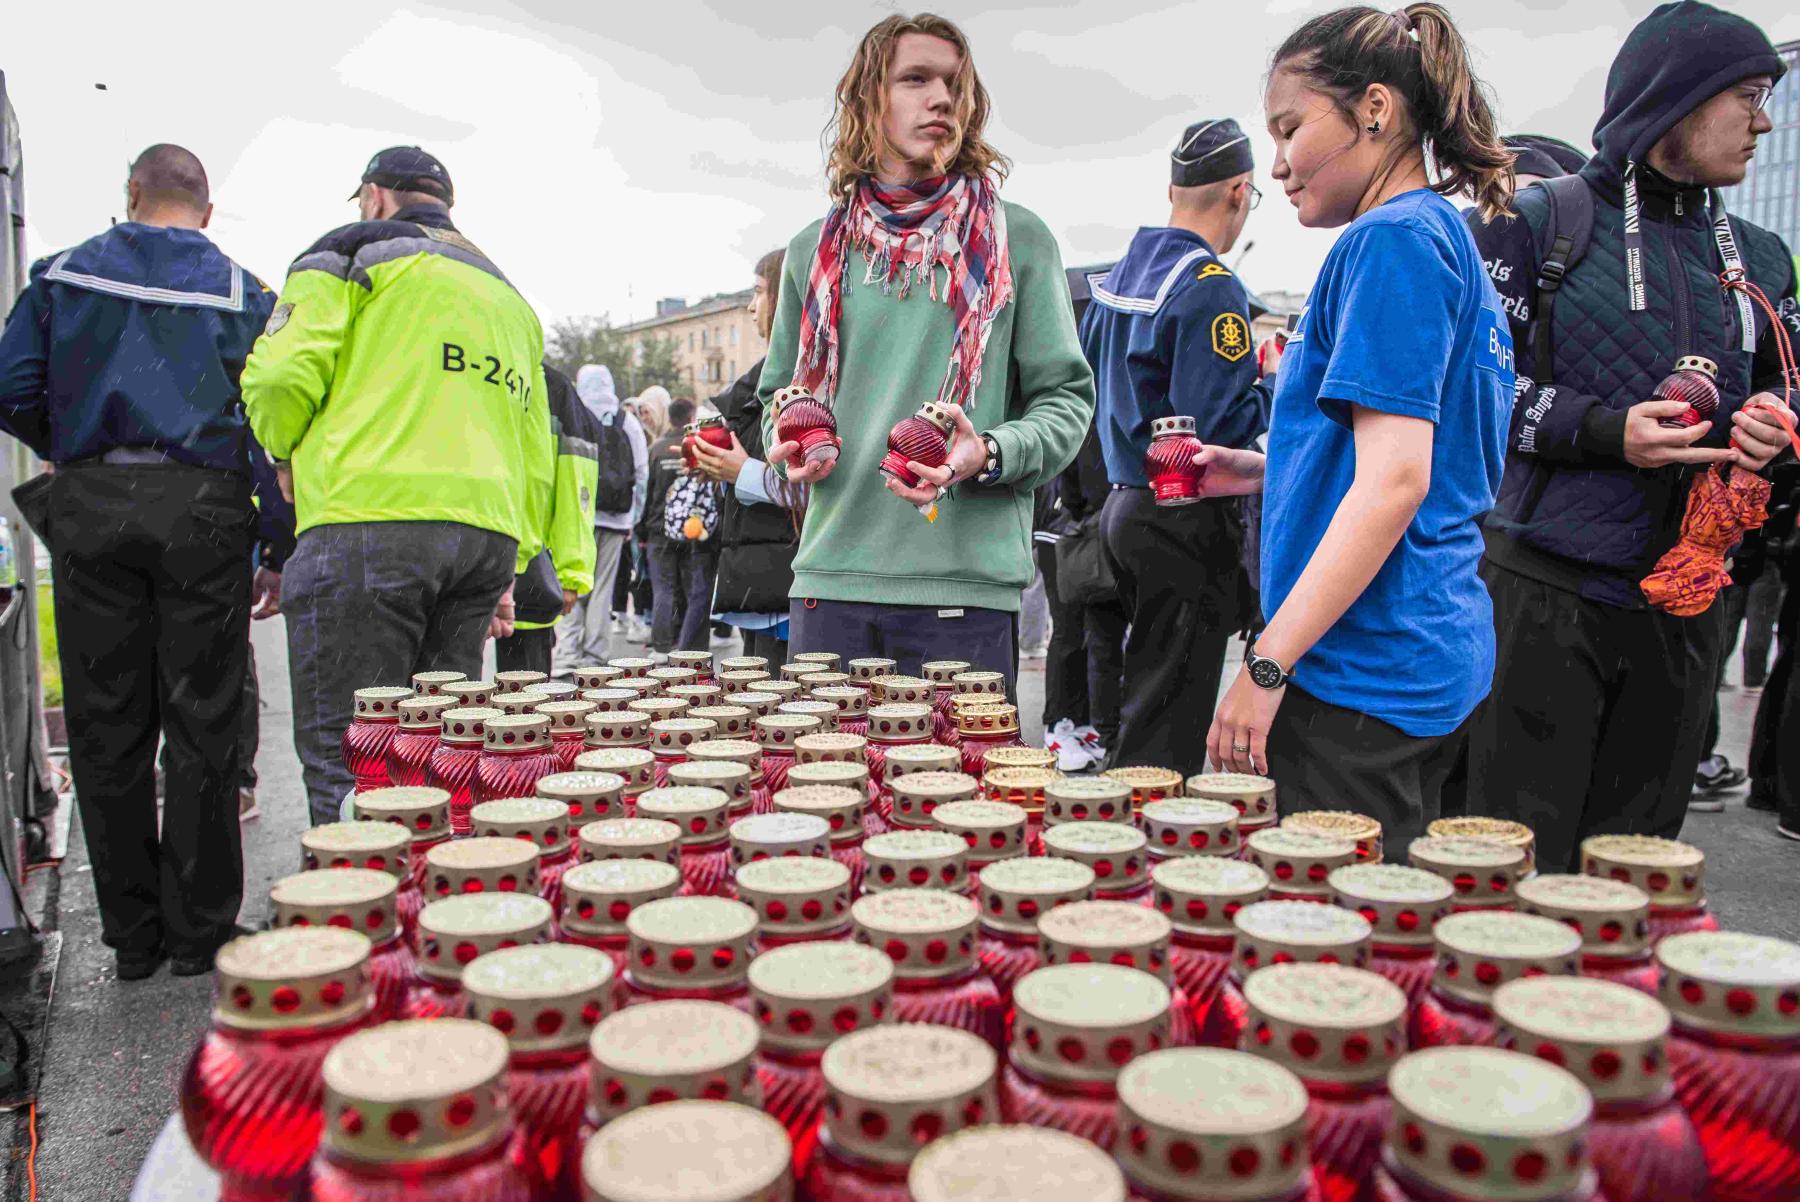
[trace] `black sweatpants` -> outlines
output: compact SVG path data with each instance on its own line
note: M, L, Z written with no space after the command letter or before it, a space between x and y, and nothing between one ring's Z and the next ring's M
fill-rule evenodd
M1121 488L1111 491L1102 513L1102 534L1131 626L1124 650L1125 688L1118 737L1109 750L1112 766L1150 765L1172 768L1187 776L1205 770L1205 738L1216 704L1227 642L1242 621L1241 523L1236 499L1209 500L1178 507L1158 507L1148 489Z
M1091 722L1087 654L1083 607L1063 600L1058 590L1055 547L1054 543L1036 542L1034 546L1034 555L1042 576L1051 620L1051 633L1046 656L1042 722L1047 731L1065 717L1078 727Z
M1680 618L1655 610L1628 610L1589 600L1484 560L1482 570L1496 611L1497 661L1492 693L1475 714L1469 742L1468 813L1520 821L1535 830L1538 866L1543 872L1576 872L1580 841L1593 834L1629 832L1675 838L1681 829L1716 684L1722 608L1718 603L1698 618Z
M120 951L147 953L161 946L177 957L207 956L232 934L243 892L237 795L242 767L241 724L248 656L253 514L247 476L171 463L151 465L72 464L56 471L49 497L49 544L53 566L55 619L64 683L71 765L106 945ZM154 776L159 731L165 741L165 806L159 828Z
M973 607L943 608L795 598L790 601L789 646L791 655L825 651L838 653L846 664L854 658L894 658L901 674L918 675L923 662L940 659L957 659L971 663L976 670L1003 672L1007 699L1016 702L1017 644L1017 613Z
M1795 657L1800 648L1800 589L1789 587L1781 607L1777 640L1777 655L1755 715L1748 761L1751 797L1778 811L1780 825L1791 831L1800 831L1800 672L1796 672Z

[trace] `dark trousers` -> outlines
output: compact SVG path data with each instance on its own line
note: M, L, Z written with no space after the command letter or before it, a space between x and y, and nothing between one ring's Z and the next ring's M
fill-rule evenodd
M752 630L740 628L743 641L743 656L759 656L768 660L772 673L778 666L788 662L788 641L775 636L773 630Z
M1172 768L1186 775L1204 771L1205 737L1216 705L1226 643L1241 623L1240 524L1236 499L1201 502L1181 507L1157 507L1148 489L1112 490L1102 511L1102 534L1131 626L1124 650L1125 691L1118 737L1109 749L1112 766L1148 765Z
M840 654L847 665L851 659L878 657L895 659L900 673L918 675L923 662L938 659L957 659L971 663L976 670L997 671L1004 675L1007 699L1016 701L1017 615L1005 611L971 607L943 608L795 598L790 603L789 644L792 654L828 651Z
M72 772L107 947L143 953L162 946L175 956L205 956L231 935L242 897L242 860L236 799L241 770L241 724L247 662L253 515L246 476L171 464L136 466L83 465L60 468L51 485L49 515L56 627L63 673ZM166 799L159 830L154 774L159 730L165 740Z
M1046 656L1042 722L1047 731L1066 718L1078 727L1090 723L1090 702L1083 606L1066 603L1059 594L1057 586L1055 544L1041 542L1034 544L1035 557L1042 575L1051 621L1051 633Z
M652 648L660 652L707 649L713 588L717 572L718 556L714 548L662 541L650 545L650 573L653 581L652 618Z
M1385 850L1390 858L1404 863L1406 847L1438 816L1440 793L1466 738L1469 721L1450 735L1414 737L1371 715L1322 701L1296 685L1288 685L1267 738L1268 774L1276 781L1280 808L1287 813L1321 809L1347 809L1374 817L1382 823Z
M1768 678L1770 652L1778 618L1782 609L1785 591L1780 572L1777 567L1769 567L1757 578L1746 585L1748 590L1743 637L1743 678L1745 686L1762 686Z
M1124 650L1130 619L1120 602L1116 600L1083 607L1083 621L1086 638L1089 722L1094 727L1102 746L1110 750L1118 740L1124 691Z
M1781 606L1777 642L1777 654L1755 716L1748 763L1751 797L1778 812L1780 824L1792 831L1800 831L1800 671L1796 671L1795 657L1800 641L1800 589L1789 588Z
M287 623L295 735L313 824L333 822L354 781L339 752L341 737L353 714L354 690L370 685L407 685L413 672L450 669L478 677L489 623L499 597L512 580L517 543L507 536L458 523L423 521L320 525L303 532L284 570L282 606Z
M509 671L534 670L549 674L556 640L556 627L515 629L514 635L495 641L496 671L502 672Z
M1534 828L1539 868L1546 872L1576 871L1580 841L1597 833L1640 833L1672 838L1680 833L1715 685L1721 633L1721 605L1696 618L1680 618L1654 610L1627 610L1591 601L1485 561L1481 569L1494 603L1498 661L1491 695L1477 710L1469 739L1468 813L1516 820Z

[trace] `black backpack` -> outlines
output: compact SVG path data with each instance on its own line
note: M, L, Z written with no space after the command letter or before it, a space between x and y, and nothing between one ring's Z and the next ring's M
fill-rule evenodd
M630 513L635 485L635 468L630 439L622 427L623 407L618 407L610 414L595 420L598 431L598 479L595 501L595 513Z
M1538 266L1530 334L1534 383L1542 386L1553 382L1552 321L1555 299L1564 279L1588 250L1594 223L1594 198L1588 182L1577 174L1536 181L1532 186L1545 188L1550 203L1544 227L1532 230Z

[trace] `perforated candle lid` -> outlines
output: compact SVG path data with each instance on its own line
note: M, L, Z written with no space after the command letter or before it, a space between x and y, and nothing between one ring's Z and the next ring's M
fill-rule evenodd
M719 668L723 671L738 671L762 669L766 670L769 666L770 662L767 657L757 656L737 656L727 658L719 662Z
M873 704L868 711L867 736L871 742L884 744L922 741L930 737L933 707L920 704Z
M693 671L699 675L704 676L712 671L713 655L710 651L700 650L676 650L668 653L669 664L671 668L685 669Z
M815 718L819 723L819 732L826 734L836 733L837 723L840 712L835 704L829 701L806 698L800 698L783 702L777 707L776 715L789 715ZM808 737L802 734L800 738Z
M574 765L577 770L612 773L619 776L625 781L624 796L628 799L643 789L651 786L654 779L654 756L646 747L591 747L575 757Z
M1111 1082L1132 1059L1169 1044L1171 992L1161 980L1143 971L1109 964L1063 964L1036 969L1022 977L1013 988L1015 1011L1010 1056L1018 1066L1038 1076L1077 1081Z
M700 673L698 669L692 666L675 663L671 655L672 662L664 666L654 667L643 672L644 677L657 680L667 686L693 683L699 679Z
M1317 963L1272 965L1252 972L1243 982L1243 994L1249 1006L1249 1026L1243 1049L1283 1065L1305 1080L1360 1083L1379 1080L1406 1050L1405 1019L1408 1004L1403 990L1372 971L1339 965Z
M687 716L712 721L716 728L713 738L744 739L751 731L754 714L748 707L740 705L722 704L695 705L689 709Z
M582 1176L590 1198L598 1202L784 1202L791 1197L790 1142L781 1124L758 1109L728 1101L678 1101L633 1111L606 1124L589 1139L582 1153Z
M1040 956L1044 964L1107 963L1138 969L1155 975L1166 984L1170 981L1169 952L1172 924L1166 916L1132 901L1074 901L1046 912L1038 920Z
M540 778L536 787L537 795L559 801L567 805L570 817L577 827L591 820L625 817L623 795L627 781L618 773L578 770L551 774Z
M1586 1129L1593 1109L1588 1092L1572 1074L1547 1062L1513 1052L1485 1047L1437 1047L1415 1052L1394 1065L1387 1080L1395 1109L1388 1148L1403 1167L1453 1196L1525 1202L1584 1195L1593 1178L1585 1154Z
M811 763L825 761L839 761L866 764L866 739L858 735L827 730L819 733L800 736L794 744L797 763Z
M1453 912L1453 886L1441 876L1426 869L1376 863L1358 863L1336 868L1328 876L1330 899L1334 905L1355 911L1374 926L1374 942L1394 946L1429 946L1435 922Z
M1180 773L1168 768L1158 766L1136 765L1110 769L1103 773L1104 777L1124 783L1131 788L1134 806L1141 807L1146 803L1184 795L1184 785Z
M812 670L807 671L796 678L805 688L810 697L820 688L852 687L850 674L839 671L819 668L816 664L804 665Z
M1696 932L1667 936L1657 946L1655 955L1663 970L1658 996L1684 1026L1752 1035L1767 1035L1789 1038L1800 1034L1800 944L1766 936L1733 932Z
M765 691L760 687L768 682L766 674L737 672L725 674L721 681L729 686L738 685L737 691L727 691L723 698L724 703L748 708L756 718L773 713L784 698L776 693ZM746 677L751 679L732 679Z
M1206 773L1188 777L1185 784L1186 796L1222 801L1232 804L1239 814L1241 826L1252 827L1274 821L1276 814L1276 788L1274 780L1258 775L1234 773Z
M839 1035L874 1026L889 1016L895 969L888 957L874 948L851 942L831 940L790 944L761 952L749 967L749 979L755 1015L761 1025L763 1046L790 1051L821 1051Z
M929 819L937 826L962 838L968 847L971 866L979 867L997 860L1025 856L1027 852L1025 838L1027 815L1023 807L1005 802L978 800L945 802L934 807Z
M825 819L833 842L858 842L864 836L863 812L867 799L867 790L840 786L803 784L778 791L772 799L777 812L807 814Z
M1239 819L1236 809L1227 802L1183 797L1146 803L1140 812L1139 823L1146 836L1150 852L1157 857L1200 856L1235 856L1240 849Z
M585 745L591 748L619 747L644 748L648 746L651 715L633 710L610 710L602 709L587 715Z
M1514 821L1482 816L1459 816L1434 820L1427 828L1426 834L1433 837L1471 837L1492 840L1521 848L1526 854L1525 873L1535 872L1535 836L1530 827Z
M1320 962L1366 967L1373 927L1358 914L1309 901L1269 900L1243 906L1233 919L1236 930L1236 968L1242 975L1271 964Z
M594 1029L588 1044L592 1062L590 1108L593 1116L605 1122L637 1107L681 1099L727 1100L760 1106L761 1098L753 1063L759 1036L758 1023L742 1010L713 1001L679 999L635 1005L609 1015Z
M966 843L957 836L938 830L898 830L866 839L863 848L867 869L863 884L866 895L893 889L935 887L963 893L968 887Z
M390 1022L345 1038L326 1055L322 1068L325 1095L322 1131L325 1145L337 1155L368 1164L394 1164L447 1158L478 1149L506 1130L508 1119L504 1073L510 1056L505 1038L486 1024L458 1017L421 1021Z
M853 904L851 913L856 940L886 954L902 979L924 979L956 976L970 970L975 964L975 944L979 914L976 903L962 894L937 888L894 889L865 896Z
M1697 906L1705 901L1704 878L1705 858L1700 849L1690 844L1645 835L1602 835L1583 840L1581 851L1584 873L1633 884L1649 893L1651 906L1673 908Z
M595 938L624 939L626 921L633 908L646 902L676 895L682 884L680 869L659 860L611 859L578 864L566 870L561 880L561 925L564 933Z
M1474 911L1449 916L1437 922L1433 933L1440 957L1432 987L1477 1004L1486 1005L1495 988L1508 981L1534 975L1576 975L1582 938L1559 921L1505 911Z
M1030 937L1036 937L1038 919L1059 905L1091 899L1096 878L1092 868L1078 861L1052 857L1021 857L994 862L983 869L979 885L982 925L990 929Z
M1458 902L1463 904L1495 906L1509 904L1513 899L1513 888L1525 873L1526 855L1523 848L1489 839L1462 837L1435 838L1427 837L1414 840L1407 849L1410 865L1435 872L1451 883L1456 892Z
M845 667L849 674L857 680L866 682L871 681L877 676L891 674L897 667L897 660L875 657L850 659Z
M740 764L750 769L752 782L760 782L762 749L757 742L747 739L715 738L691 744L687 753L690 760L696 762L726 762Z
M1066 823L1044 829L1042 839L1046 854L1080 861L1095 870L1098 890L1132 891L1148 882L1150 865L1146 836L1135 827L1122 823L1094 821Z
M893 745L884 748L885 778L890 790L898 779L921 772L958 772L960 764L960 753L954 748L931 743ZM978 789L980 784L971 777L972 786Z
M983 695L1000 700L1005 694L1003 673L994 671L973 669L952 674L951 682L957 694L968 694Z
M833 1144L850 1154L891 1165L909 1164L922 1144L992 1119L999 1114L995 1083L997 1056L984 1039L963 1030L928 1023L884 1024L854 1031L830 1043L820 1064L833 1104L826 1109L825 1121Z
M497 692L490 704L494 708L500 709L505 716L515 716L525 714L535 714L538 706L551 702L552 696L532 689L514 692Z
M866 799L868 795L869 771L866 764L850 761L825 760L808 763L804 762L793 764L788 771L788 784L795 788L813 786L831 787L859 792Z
M494 679L501 693L514 693L526 691L530 686L549 678L546 673L534 670L511 670L496 673Z
M414 696L403 699L397 703L400 728L412 731L438 731L441 727L441 715L455 705L454 700L440 695L426 696Z
M896 674L887 674L872 678L870 682L873 696L878 704L932 704L935 696L935 686L925 678Z
M640 674L657 665L653 659L646 657L619 657L608 660L608 665L619 669L630 674Z
M984 769L1006 769L1013 768L1054 769L1056 764L1056 753L1047 749L1021 746L990 747L984 760Z
M1055 1130L1019 1125L975 1127L931 1143L914 1159L906 1186L914 1202L1124 1202L1127 1188L1119 1168L1103 1150L1084 1139Z
M466 673L446 670L435 670L415 673L412 677L414 694L423 698L442 695L443 686L466 679Z
M386 872L403 881L409 876L411 833L399 824L383 821L359 820L311 827L301 834L302 867L307 870L356 867Z
M627 703L626 711L643 715L649 719L653 726L655 722L683 717L691 707L691 703L682 698L660 694L643 697Z
M449 792L439 788L423 786L396 786L375 789L355 794L352 805L358 819L393 823L407 830L413 843L425 843L450 836Z
M443 980L457 981L463 969L481 954L502 948L550 941L552 916L551 905L540 897L516 893L484 893L449 897L426 904L418 918L418 967L423 974Z
M1246 905L1265 900L1269 891L1268 875L1255 865L1223 857L1195 856L1160 861L1152 870L1152 902L1156 909L1170 919L1176 931L1188 936L1235 937L1234 917Z
M1611 879L1574 874L1542 874L1519 881L1515 887L1518 909L1523 913L1557 919L1581 936L1584 955L1614 958L1628 958L1648 955L1650 939L1649 896L1637 886Z
M224 944L215 956L215 1023L242 1030L272 1030L331 1025L363 1016L375 1002L368 970L371 941L359 932L327 926L291 926L240 937Z
M1356 846L1356 858L1358 862L1381 862L1383 848L1381 822L1368 815L1347 811L1316 810L1290 814L1281 819L1280 828L1351 840Z
M960 706L955 712L954 719L957 730L966 740L1016 735L1019 729L1017 708L1009 703Z
M497 690L493 681L472 681L464 679L443 684L440 688L441 694L455 698L460 706L473 707L488 707Z
M937 827L932 815L940 805L971 801L979 796L980 787L975 778L961 772L943 771L915 771L896 778L890 773L888 786L893 798L893 817L896 825L930 828Z
M470 808L470 817L474 833L483 836L509 837L531 842L546 856L563 855L570 847L571 821L568 803L552 798L537 797L514 797L479 803Z
M585 717L597 709L593 702L577 699L560 699L546 702L536 707L536 712L549 719L552 736L558 740L585 734Z
M665 758L676 757L685 757L691 745L720 733L717 724L707 718L677 717L657 720L651 723L649 734L653 752Z
M718 789L688 786L649 789L638 795L637 812L642 818L669 821L682 830L681 842L684 847L710 846L723 842L727 836L729 795Z
M615 1007L614 962L606 953L575 944L559 943L497 950L480 956L462 972L462 986L469 1005L469 1017L488 1024L506 1036L512 1049L523 1053L584 1046L592 1029Z
M470 893L495 892L537 893L539 883L539 851L533 843L507 837L480 836L465 839L445 841L426 852L426 870L423 885L426 895L434 899Z
M595 712L606 712L611 713L628 712L627 707L630 702L638 699L639 695L635 689L608 686L585 689L580 694L580 698L595 705Z
M585 691L605 687L610 680L626 675L625 670L607 665L584 665L573 670L572 677L578 689Z
M835 684L817 683L819 676L836 674L813 674L801 679L808 685L811 699L831 703L837 708L839 721L866 717L870 693L849 683Z
M1284 1197L1299 1186L1309 1171L1306 1135L1307 1092L1299 1080L1282 1066L1242 1052L1208 1048L1181 1048L1156 1052L1133 1061L1118 1080L1120 1137L1115 1152L1131 1180L1175 1198L1258 1199Z
M617 859L643 859L657 861L674 866L680 865L678 847L682 832L675 824L657 819L632 818L603 820L588 823L578 830L579 859L583 862Z
M972 670L972 664L966 661L956 660L934 660L921 663L921 675L934 685L942 688L953 687L956 675Z
M1492 999L1498 1046L1533 1056L1565 1068L1581 1080L1599 1102L1661 1100L1671 1086L1664 1046L1671 1022L1668 1010L1654 998L1627 986L1603 980L1546 976L1512 981L1496 990Z
M377 686L358 689L354 691L354 711L356 719L363 721L395 722L399 716L398 702L415 695L411 688L395 686Z
M728 796L728 813L734 818L748 814L753 803L750 768L742 764L728 761L688 761L669 765L666 775L670 785L680 787L699 787L719 790Z
M745 904L725 898L700 896L665 898L639 905L626 919L629 942L628 971L633 981L645 987L667 989L728 988L742 984L753 953L757 913Z
M1352 839L1283 828L1271 828L1253 832L1245 837L1248 858L1269 873L1275 890L1323 898L1328 894L1327 879L1333 869L1356 862L1356 843Z
M761 934L794 937L816 934L842 927L849 923L851 874L849 868L833 859L792 857L763 860L745 864L735 871L737 898L757 911Z
M1042 781L1039 787L1044 801L1044 824L1048 826L1077 821L1095 821L1129 823L1134 820L1130 787L1123 782L1100 777L1065 777L1058 774ZM990 751L988 762L988 776L1002 770L995 767Z
M729 836L732 864L736 867L763 859L781 857L827 857L830 853L830 828L827 820L814 814L784 812L755 815L735 820L729 826Z

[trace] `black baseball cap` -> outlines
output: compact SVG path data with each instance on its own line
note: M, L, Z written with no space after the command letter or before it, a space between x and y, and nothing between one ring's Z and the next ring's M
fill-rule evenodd
M453 187L449 174L441 162L432 155L415 146L399 146L382 150L371 159L362 174L358 189L348 199L356 199L362 184L372 183L385 187L420 192L435 196L448 205L453 203Z

